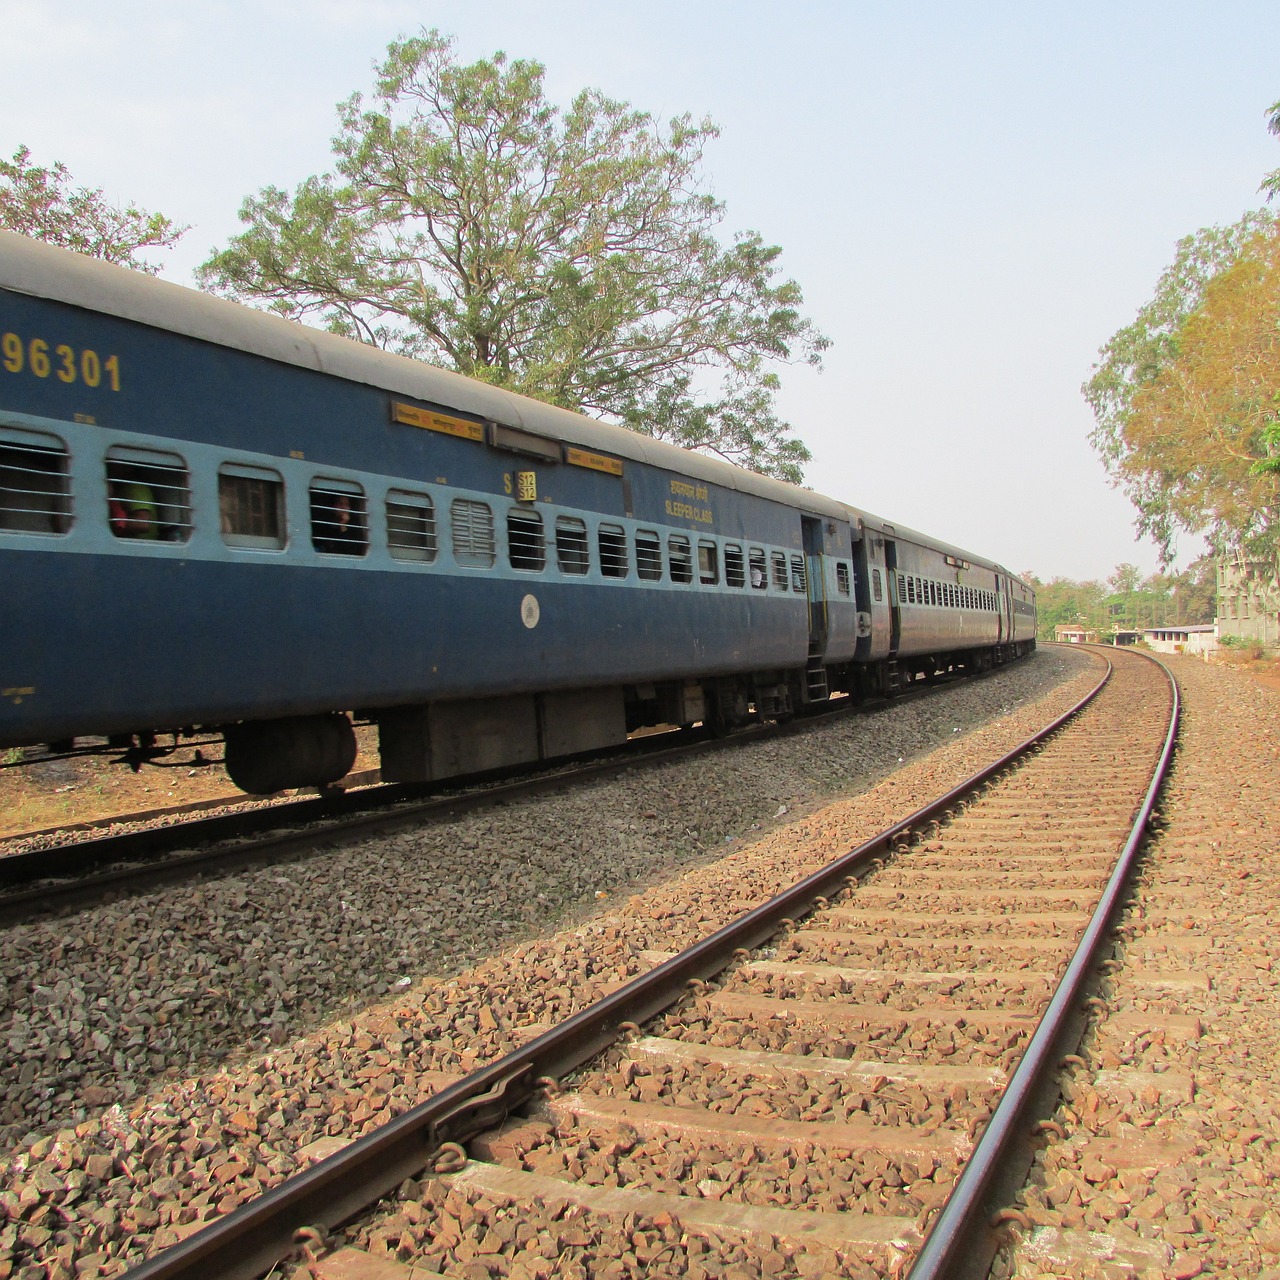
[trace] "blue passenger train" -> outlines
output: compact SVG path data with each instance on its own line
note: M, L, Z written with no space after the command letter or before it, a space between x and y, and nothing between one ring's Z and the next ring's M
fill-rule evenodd
M721 728L790 714L835 692L886 693L944 670L984 668L1027 652L1035 644L1034 592L1001 566L819 495L405 358L0 231L0 562L8 603L0 622L0 748L100 736L144 750L162 733L215 729L225 735L230 778L253 793L335 782L355 756L351 715L376 721L384 779L420 781L564 755L617 742L642 725L704 721Z

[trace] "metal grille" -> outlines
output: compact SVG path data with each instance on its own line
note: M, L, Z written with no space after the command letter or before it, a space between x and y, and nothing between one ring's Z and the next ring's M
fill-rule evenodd
M541 514L521 508L513 508L508 511L507 524L509 561L512 568L527 571L541 571L545 568L546 556L543 524Z
M784 591L788 590L788 578L786 558L782 552L774 552L771 557L773 585L779 590Z
M277 477L254 475L223 470L219 475L219 506L221 533L227 544L265 549L278 549L285 545L283 513L283 482Z
M490 568L495 562L495 540L492 511L486 503L456 498L451 504L451 526L454 558L459 566Z
M184 542L189 539L193 525L188 472L185 462L178 454L119 447L112 447L105 456L110 529L117 538Z
M749 552L749 571L751 587L757 590L765 590L768 584L766 555L763 549L752 547Z
M673 535L669 537L668 546L671 580L678 583L689 583L693 580L692 558L689 540L682 535Z
M625 531L619 526L601 524L598 533L601 572L604 576L621 578L626 576L628 571L628 555Z
M431 562L435 560L438 548L434 504L429 495L393 490L387 494L386 510L388 551L393 558Z
M635 551L638 576L642 579L652 581L660 580L663 574L661 544L658 534L652 531L642 530L635 534Z
M716 544L703 541L698 544L699 577L700 583L704 585L714 585L719 583L718 554Z
M323 484L313 484L310 490L311 539L315 549L324 553L357 556L365 554L368 543L367 509L363 492L354 486L340 487Z
M804 594L807 586L806 575L806 566L803 556L793 555L791 559L791 572L792 588L795 592Z
M585 522L580 519L569 517L558 517L556 523L556 546L557 562L562 573L584 575L589 571L589 542Z
M836 566L836 573L837 589L839 593L846 596L850 595L851 588L849 566L842 562L838 562Z
M725 578L728 586L740 588L745 585L745 565L742 547L730 544L725 546L724 551Z
M31 443L18 444L8 440L0 440L0 531L51 535L66 533L70 527L71 503L69 487L69 458L65 445L54 437L32 437Z

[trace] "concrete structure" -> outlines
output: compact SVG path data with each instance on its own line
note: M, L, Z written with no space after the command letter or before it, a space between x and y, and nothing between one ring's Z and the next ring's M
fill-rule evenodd
M1217 623L1219 638L1234 637L1272 647L1280 644L1280 568L1275 561L1232 559L1218 562Z
M1098 643L1098 632L1079 624L1060 624L1055 627L1055 641L1063 643Z
M1166 653L1185 653L1202 656L1216 651L1219 645L1214 624L1201 624L1145 629L1143 635L1145 641L1154 651Z

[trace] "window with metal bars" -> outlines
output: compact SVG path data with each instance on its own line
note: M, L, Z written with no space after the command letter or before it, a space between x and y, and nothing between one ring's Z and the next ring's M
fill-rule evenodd
M724 560L725 580L728 587L741 588L745 586L746 577L743 550L740 546L733 544L727 544L724 548Z
M188 471L183 458L172 453L117 446L109 449L105 457L109 526L116 538L156 541L185 542L190 538L192 523Z
M261 550L281 549L285 546L284 485L280 474L268 469L225 463L219 470L219 515L222 538L230 546Z
M836 563L836 580L838 593L847 596L851 594L851 583L849 566L841 561Z
M668 539L668 551L671 579L677 583L690 583L693 579L692 553L689 539L683 535L670 535Z
M546 556L543 522L540 514L525 508L515 507L508 510L507 525L509 562L512 568L525 571L540 572L545 568Z
M879 568L872 568L871 573L873 593L873 598L875 602L882 602L883 598L883 589L881 576L881 572Z
M586 524L582 519L561 516L557 518L555 528L557 563L562 573L584 575L589 571L589 543Z
M807 585L805 559L799 555L792 555L791 560L791 573L792 589L798 593L805 593Z
M648 530L638 530L635 535L635 549L637 572L639 579L650 581L661 580L663 573L661 543L658 533Z
M715 585L719 583L718 549L715 543L703 540L698 543L699 580L702 585Z
M386 501L387 542L389 554L396 559L433 562L437 554L437 537L434 504L430 495L402 490L389 490Z
M357 485L337 480L317 479L309 489L312 546L319 552L351 556L364 556L368 546L367 508L363 490Z
M69 472L69 455L65 443L57 437L47 434L4 429L0 434L0 532L54 535L66 533L71 525L71 502Z
M788 573L785 553L780 552L773 552L771 558L773 586L777 589L783 591L788 590Z
M462 567L491 568L495 562L495 537L492 511L487 503L463 499L453 499L450 509L451 536L455 562Z
M602 576L617 578L626 577L628 570L628 555L626 535L622 527L610 524L601 524L598 531L598 544Z
M766 553L762 548L752 547L749 551L749 575L751 588L758 590L765 590L768 586Z

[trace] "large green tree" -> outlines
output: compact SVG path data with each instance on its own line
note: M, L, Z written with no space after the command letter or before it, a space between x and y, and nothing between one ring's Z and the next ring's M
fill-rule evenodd
M818 365L827 342L800 313L801 289L779 275L779 250L751 231L720 243L724 206L701 187L703 147L718 134L714 124L682 115L666 126L594 90L584 90L563 110L546 99L542 65L502 55L462 66L450 39L431 31L391 44L369 100L358 93L340 105L333 172L307 178L292 194L272 186L245 200L239 215L246 228L201 268L205 288L572 409L599 415L641 432L712 451L747 467L797 481L810 453L776 414L777 365L794 360Z
M161 214L145 211L132 204L122 207L110 203L100 189L73 186L68 169L59 161L48 167L33 164L29 149L21 145L10 160L0 159L0 227L71 250L155 275L160 268L138 256L142 250L171 247L188 230Z

